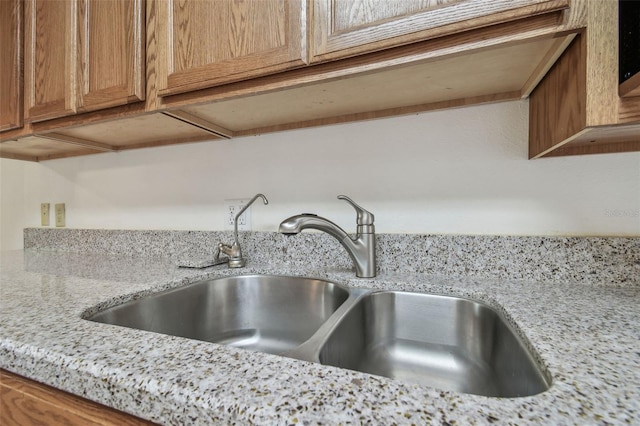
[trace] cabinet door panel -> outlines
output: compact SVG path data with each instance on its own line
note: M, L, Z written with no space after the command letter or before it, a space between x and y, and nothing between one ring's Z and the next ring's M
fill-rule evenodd
M359 26L375 24L387 19L401 17L404 15L409 15L454 3L460 0L414 0L408 1L404 0L369 1L336 0L331 3L332 12L334 20L333 25L333 31L338 32L345 31L349 31Z
M313 0L311 47L311 63L347 57L432 38L444 36L472 29L509 21L568 7L568 0L410 0Z
M158 41L158 74L160 95L170 95L260 76L304 65L307 59L303 32L306 18L306 2L297 0L227 0L205 1L167 0L156 2L158 17L155 31Z
M22 63L23 19L23 7L21 0L1 0L0 5L0 53L0 97L0 131L22 127L23 122L22 83Z
M76 2L69 0L50 1L44 0L25 0L25 85L26 121L33 122L72 114L76 111L75 88L75 79L77 66L76 43L77 26L76 15Z
M79 21L81 25L79 36L79 50L81 57L79 75L79 110L94 110L144 100L144 67L144 0L81 0L79 4Z

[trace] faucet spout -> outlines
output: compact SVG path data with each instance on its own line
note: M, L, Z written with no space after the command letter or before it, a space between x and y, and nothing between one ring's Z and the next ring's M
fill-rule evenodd
M292 235L300 233L303 229L314 229L322 231L329 234L340 241L349 236L343 229L331 221L314 214L307 214L296 215L284 220L279 227L279 232L288 235Z
M373 222L373 215L355 204L348 198L340 195L338 199L346 199L355 208L358 213L358 220L357 233L355 238L350 237L348 233L331 221L322 217L312 214L302 214L293 216L284 220L279 227L279 232L288 235L297 234L305 229L315 229L326 233L337 239L346 250L353 262L356 270L356 276L363 278L371 278L376 276L375 241L375 234ZM365 217L364 221L361 217Z
M265 205L269 203L267 199L263 194L258 193L237 213L234 219L234 241L232 245L229 245L221 242L218 246L215 257L216 261L218 259L221 252L229 257L228 264L230 268L240 268L245 266L247 260L243 257L238 238L238 222L239 218L258 198L262 198Z

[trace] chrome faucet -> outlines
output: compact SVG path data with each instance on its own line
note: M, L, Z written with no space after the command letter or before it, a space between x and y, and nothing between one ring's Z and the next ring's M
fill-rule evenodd
M279 232L287 235L296 234L305 229L316 229L327 233L337 239L340 243L347 251L353 262L356 270L356 276L362 278L371 278L376 276L375 228L374 227L374 215L361 207L349 198L343 195L340 195L336 198L347 201L356 211L357 215L357 232L355 238L351 238L344 230L334 223L326 219L314 214L304 214L293 216L283 221L279 227Z
M218 248L216 252L215 259L219 259L221 252L229 257L228 264L229 268L239 268L244 267L247 259L243 258L241 248L238 239L238 221L240 216L255 202L257 198L261 197L265 205L269 204L267 198L262 194L258 193L237 213L234 219L234 241L231 246L223 243L219 243Z

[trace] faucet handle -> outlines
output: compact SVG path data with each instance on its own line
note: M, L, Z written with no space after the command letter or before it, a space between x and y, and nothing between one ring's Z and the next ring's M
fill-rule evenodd
M373 225L374 221L374 215L360 206L348 197L344 195L338 195L337 199L343 200L347 202L356 210L357 214L357 226L366 225Z

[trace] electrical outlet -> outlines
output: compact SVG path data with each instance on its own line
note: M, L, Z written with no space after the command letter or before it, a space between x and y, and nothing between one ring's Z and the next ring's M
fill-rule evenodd
M251 200L245 199L236 199L234 200L224 200L225 230L234 230L234 225L235 215ZM238 218L238 231L251 231L251 206Z
M42 203L41 206L41 226L49 226L50 224L50 204L48 203Z
M64 202L59 204L55 204L55 217L56 227L65 227L65 206Z

